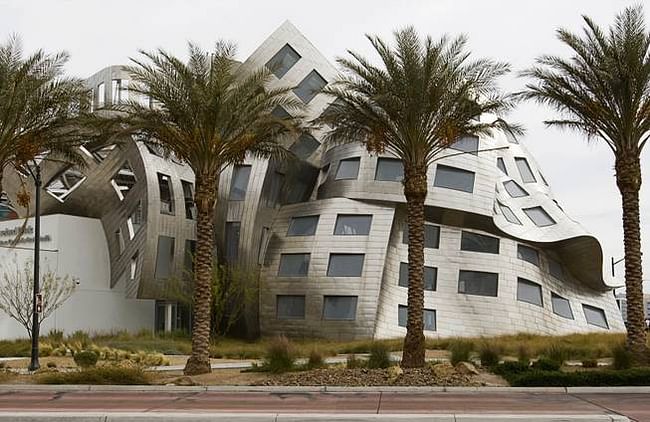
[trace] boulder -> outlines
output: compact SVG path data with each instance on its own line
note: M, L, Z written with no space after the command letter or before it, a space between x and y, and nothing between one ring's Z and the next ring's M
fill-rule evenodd
M480 373L479 372L473 364L468 362L459 362L455 367L456 372L463 375L477 375Z

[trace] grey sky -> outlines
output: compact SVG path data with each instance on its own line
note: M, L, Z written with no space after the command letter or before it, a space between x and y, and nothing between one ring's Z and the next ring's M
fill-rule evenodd
M510 62L516 71L530 65L536 55L567 52L554 37L554 30L561 26L578 32L582 27L581 14L587 14L605 27L619 10L636 2L620 0L550 0L535 2L517 0L489 1L473 0L385 1L332 0L325 2L294 1L140 0L133 1L113 0L0 1L0 41L12 33L20 34L27 52L40 47L50 51L66 50L73 56L67 69L73 74L85 77L111 64L124 64L141 49L164 48L176 54L184 54L188 39L208 48L218 39L223 38L239 43L239 58L244 59L285 19L291 20L324 55L332 61L349 49L371 56L369 45L363 34L370 33L389 38L393 29L412 24L422 33L437 37L444 33L469 35L471 51L477 56L487 56ZM524 142L538 161L558 200L565 210L601 240L607 262L612 255L618 258L623 254L620 200L613 176L613 159L610 151L598 142L590 144L579 134L544 128L542 120L553 115L552 111L525 103L513 114L512 119L525 125L527 132ZM650 227L649 172L644 168L645 183L641 193L642 237L645 251L650 244L646 228ZM523 86L523 80L510 76L502 82L505 90L516 90ZM645 277L650 280L650 257L645 257ZM617 267L618 280L622 282L623 264ZM647 164L645 153L641 164ZM650 283L646 283L646 291L650 291Z

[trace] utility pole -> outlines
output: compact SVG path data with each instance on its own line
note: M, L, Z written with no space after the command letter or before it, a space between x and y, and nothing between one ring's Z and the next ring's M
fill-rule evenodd
M40 163L35 163L35 173L29 170L35 182L35 213L34 217L35 221L34 226L34 268L33 293L32 338L31 360L28 367L29 371L35 371L40 368L39 357L39 313L42 312L42 303L40 303L40 287L39 283L40 277L40 193L42 184L40 168Z

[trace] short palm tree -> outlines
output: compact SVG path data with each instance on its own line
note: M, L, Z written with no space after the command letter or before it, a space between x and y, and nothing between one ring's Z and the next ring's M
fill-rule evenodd
M539 57L535 66L522 74L532 80L522 96L550 106L559 112L562 116L545 124L576 130L605 143L614 154L616 182L622 197L625 261L625 276L628 322L627 346L640 360L646 352L646 338L644 330L644 320L639 212L639 192L641 184L640 154L650 135L650 35L644 24L642 7L629 7L616 16L614 24L606 32L584 15L585 28L581 37L562 28L557 31L558 39L571 49L571 57L543 56Z
M509 70L509 65L485 59L469 60L465 36L452 39L445 36L435 42L429 37L422 41L412 26L395 32L395 48L378 37L367 36L381 60L381 66L375 66L367 59L351 51L351 59L342 58L337 61L343 69L343 75L325 91L336 99L320 119L332 128L327 138L334 142L362 142L371 153L390 153L402 160L404 171L403 187L407 203L408 233L408 314L402 361L403 367L419 367L424 365L425 345L423 329L424 266L424 204L428 191L427 170L445 149L463 135L485 134L498 127L508 128L503 119L496 118L490 122L480 121L481 116L487 113L497 116L511 108L510 99L499 92L495 80Z
M83 80L64 76L63 68L69 57L67 53L46 54L42 49L25 58L19 38L13 37L0 46L0 194L3 190L2 186L3 174L5 170L12 169L26 173L30 161L39 156L47 154L48 158L67 161L83 166L84 161L77 147L92 137L90 128L83 125L93 119L89 113L89 91L85 88ZM21 205L27 207L29 196L23 196Z
M234 59L235 49L232 44L218 42L212 52L204 51L192 44L189 45L189 60L185 62L165 51L141 52L143 60L133 59L134 65L128 68L132 78L131 90L150 99L151 107L140 101L132 101L124 108L128 130L139 134L187 163L195 173L195 201L197 209L197 240L194 270L194 310L192 337L192 353L185 367L185 374L197 374L210 372L209 352L211 285L213 258L213 218L220 174L227 166L243 162L247 154L262 157L282 157L286 152L282 145L283 137L298 130L298 118L277 116L272 110L280 106L297 114L300 108L298 99L289 95L290 88L284 87L271 89L267 88L271 73L266 68L252 69L242 72L238 70L239 65Z

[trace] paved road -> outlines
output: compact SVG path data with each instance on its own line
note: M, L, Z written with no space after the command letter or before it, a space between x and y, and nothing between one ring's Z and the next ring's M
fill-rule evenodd
M103 411L117 412L266 413L402 414L428 413L445 414L554 414L625 415L632 420L650 422L650 393L603 393L573 394L554 392L414 392L238 392L203 391L185 392L109 391L5 391L0 391L0 412L56 412Z

